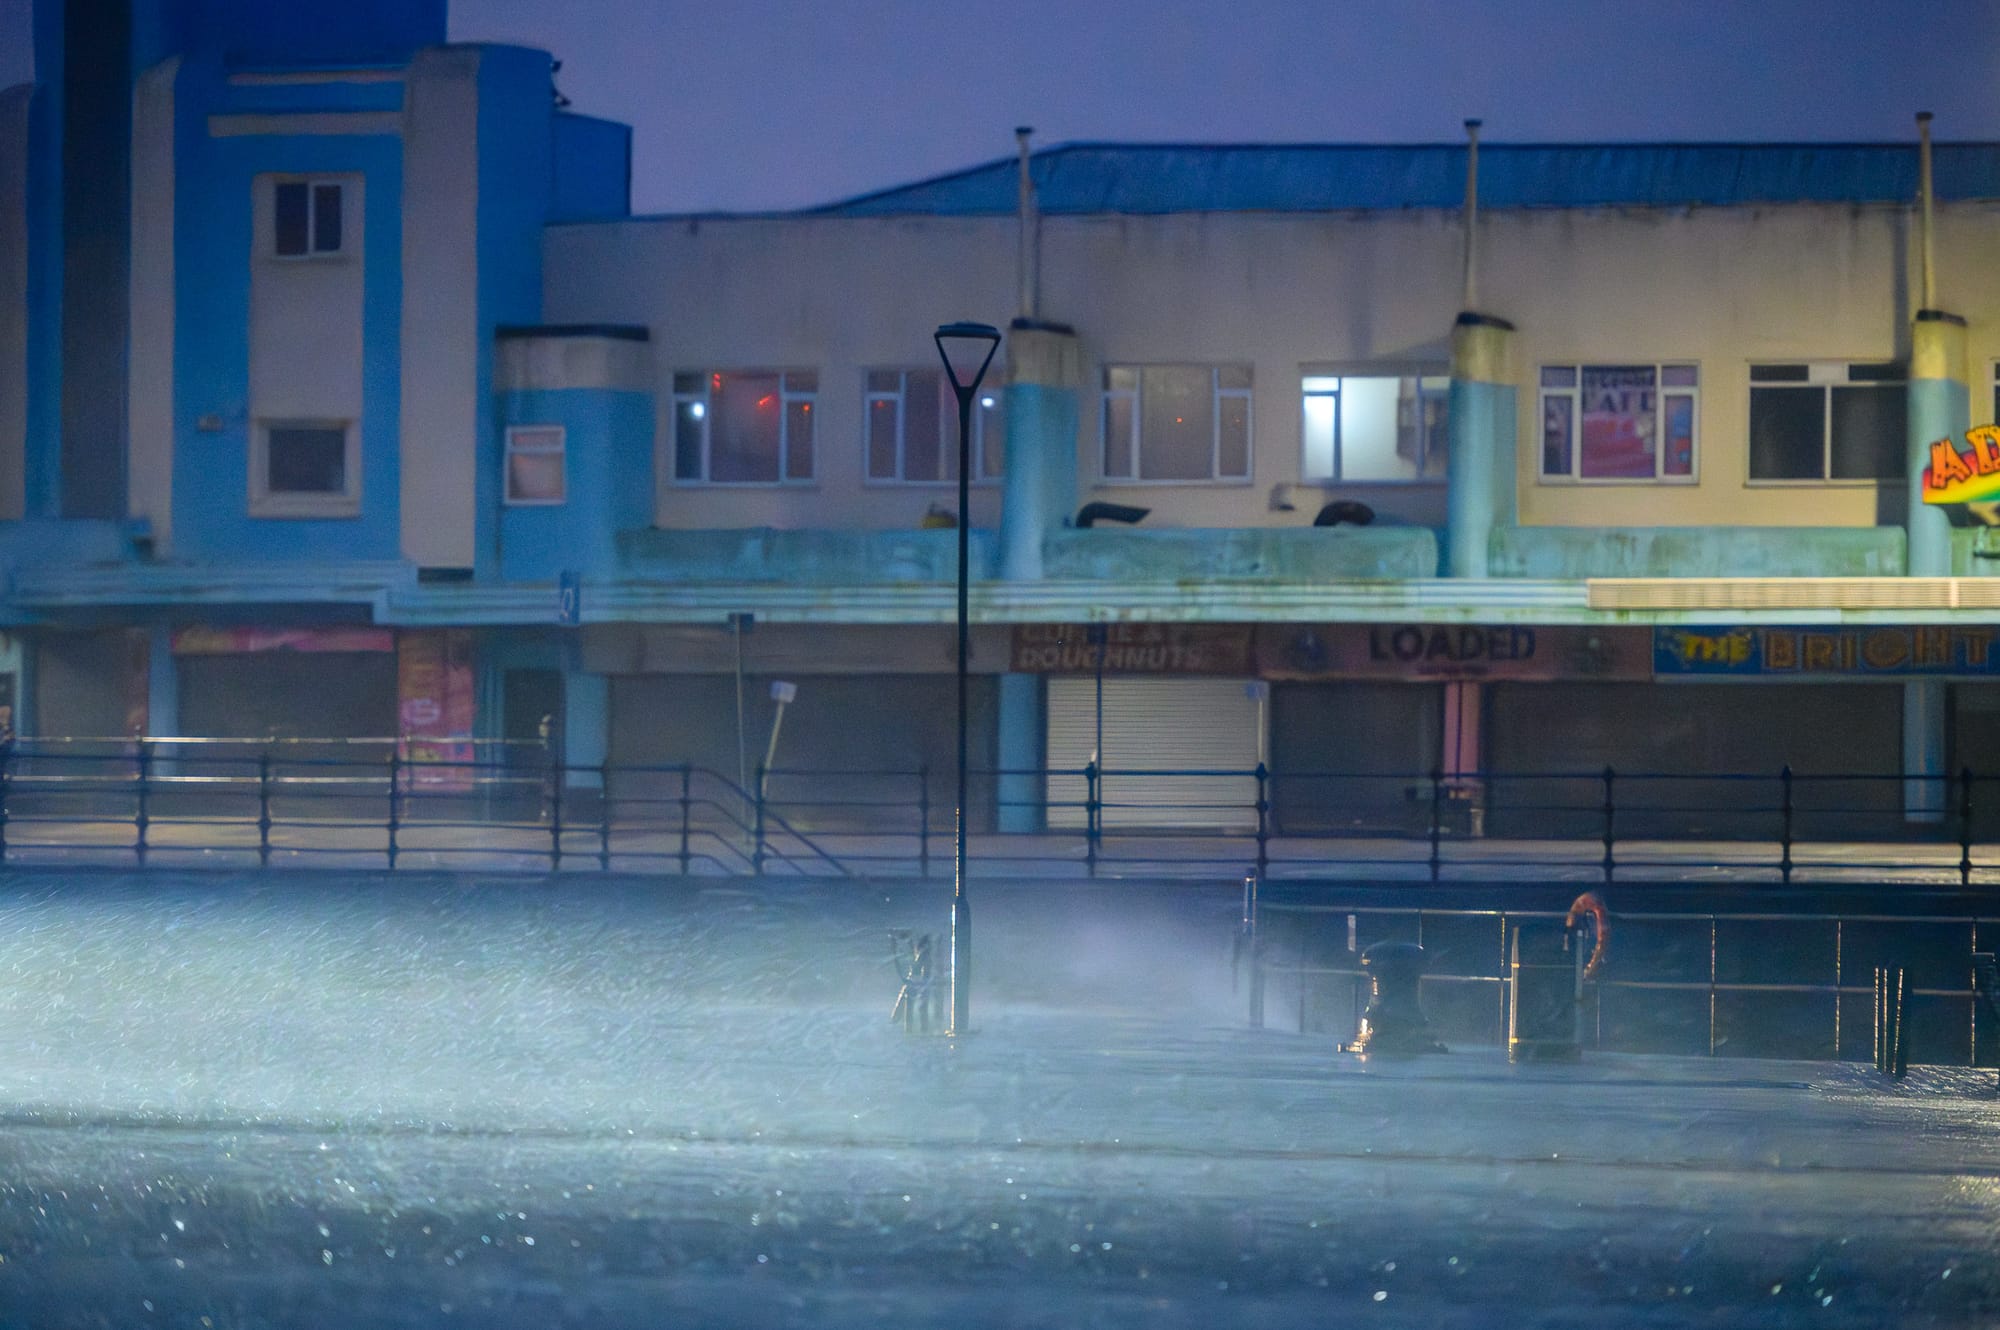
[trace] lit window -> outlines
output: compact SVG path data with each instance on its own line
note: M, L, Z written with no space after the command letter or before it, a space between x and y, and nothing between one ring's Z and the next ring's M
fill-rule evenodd
M1827 362L1760 365L1750 367L1750 480L1759 481L1885 480L1904 476L1906 413L1906 372L1902 364Z
M286 517L338 517L358 514L360 486L357 432L351 421L263 421L258 425L250 472L250 511L253 516Z
M674 439L676 480L689 483L742 484L802 483L813 480L817 375L809 371L730 371L726 372L682 372L674 375Z
M1639 365L1544 365L1540 378L1542 452L1541 475L1544 480L1688 482L1694 480L1698 432L1698 368L1689 363Z
M919 483L956 482L958 469L957 402L955 394L941 370L868 370L864 406L867 477L870 481ZM988 386L974 398L967 439L975 482L997 479L1001 473L1004 447L1003 397L1000 389Z
M1248 480L1251 475L1251 370L1246 366L1109 366L1104 371L1101 405L1101 474L1106 481L1191 481Z
M556 425L508 426L505 436L505 501L512 505L559 505L566 501L566 481L565 462L566 434L564 427Z
M273 185L273 227L274 253L281 257L308 257L337 255L344 249L344 188L341 182L326 180L280 180Z
M1448 377L1441 375L1304 375L1302 381L1303 479L1360 482L1404 482L1443 479L1446 473Z

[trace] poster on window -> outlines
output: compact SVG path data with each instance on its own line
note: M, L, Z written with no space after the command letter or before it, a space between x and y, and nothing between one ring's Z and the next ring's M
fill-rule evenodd
M461 629L400 632L397 639L399 747L403 759L413 764L409 778L412 786L432 790L463 790L472 787L474 703L471 634Z
M1585 366L1582 372L1582 475L1587 478L1653 479L1656 475L1656 369L1650 366Z

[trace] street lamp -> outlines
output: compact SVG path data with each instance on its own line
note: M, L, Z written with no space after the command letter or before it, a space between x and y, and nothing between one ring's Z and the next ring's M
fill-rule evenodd
M969 910L966 893L967 669L969 654L969 435L972 402L1001 340L1000 332L989 324L957 322L940 326L933 336L958 403L958 442L957 702L954 891L949 952L951 1015L949 1034L962 1034L968 1030L971 965Z

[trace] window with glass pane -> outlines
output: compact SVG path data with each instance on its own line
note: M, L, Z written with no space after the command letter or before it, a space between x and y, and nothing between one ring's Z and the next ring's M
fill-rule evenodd
M714 371L703 374L679 372L675 376L675 479L724 484L771 484L809 481L813 478L817 375L799 371Z
M1105 369L1102 405L1102 472L1106 479L1198 482L1249 478L1251 473L1252 421L1250 369L1242 366L1116 366Z
M958 474L957 398L941 368L904 370L869 370L866 375L865 413L868 480L882 482L934 483L955 482ZM974 399L967 440L975 481L996 479L1001 473L1004 432L1001 392L991 387Z
M1302 380L1303 478L1355 482L1405 482L1444 478L1445 467L1449 379L1445 375L1306 375Z
M505 447L506 453L505 502L516 505L556 505L566 501L565 451L567 434L562 426L550 425L510 426L506 432Z
M1906 388L1902 366L1892 363L1811 362L1752 366L1750 372L1750 480L1763 481L1885 480L1903 475Z
M347 479L347 432L344 427L311 425L271 425L267 430L266 487L271 494L338 495L345 492Z
M301 257L338 254L343 249L344 209L343 186L339 181L312 181L277 181L273 186L273 250L280 257Z
M1697 366L1682 363L1638 365L1562 365L1542 367L1539 386L1542 427L1542 474L1545 479L1606 480L1693 480L1698 446L1699 379Z

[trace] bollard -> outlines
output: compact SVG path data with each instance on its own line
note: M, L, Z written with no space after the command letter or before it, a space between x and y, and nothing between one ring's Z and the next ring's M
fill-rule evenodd
M1356 1038L1345 1050L1362 1055L1410 1055L1448 1051L1432 1035L1420 1006L1420 984L1425 962L1424 950L1419 944L1403 942L1378 942L1361 952L1360 963L1371 984L1370 1004L1362 1016Z
M1579 951L1572 946L1570 929L1551 921L1534 921L1514 926L1510 947L1509 1061L1578 1061L1582 1047L1578 1035L1581 975Z
M1875 967L1875 1066L1878 1071L1899 1082L1907 1076L1908 1064L1905 1030L1906 968L1897 967Z
M1232 967L1233 987L1236 974L1246 963L1248 967L1248 1022L1251 1029L1262 1030L1265 1022L1265 980L1259 934L1258 875L1252 872L1244 878L1242 914Z

